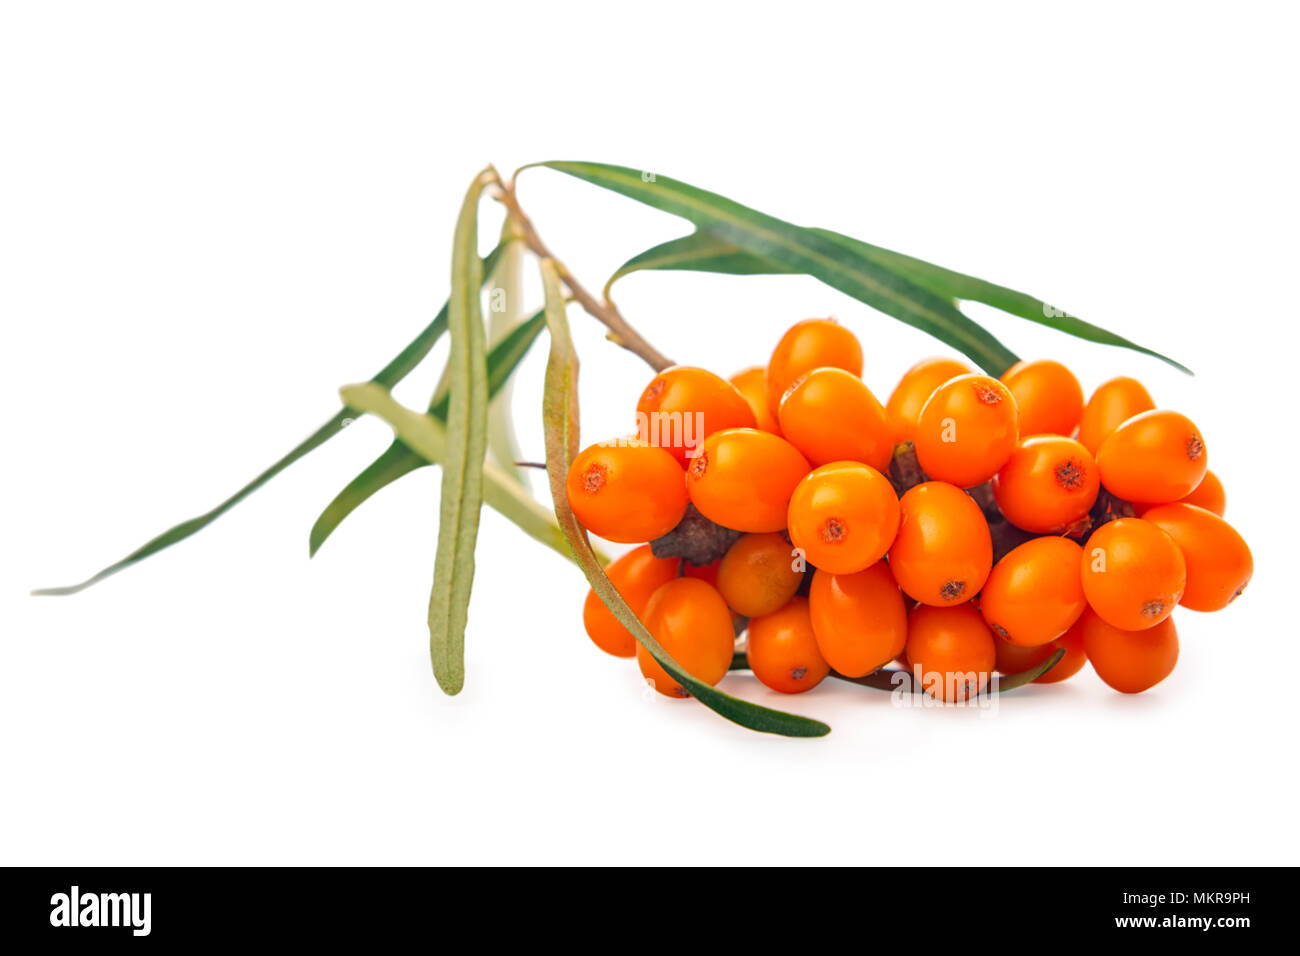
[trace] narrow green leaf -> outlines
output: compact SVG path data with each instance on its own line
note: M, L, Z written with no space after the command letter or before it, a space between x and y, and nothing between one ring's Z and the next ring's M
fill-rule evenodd
M375 415L392 427L397 438L390 450L399 449L404 457L387 462L384 456L371 467L376 469L404 467L412 458L421 466L427 463L442 463L446 453L446 432L441 421L407 408L396 401L387 390L372 383L344 387L341 391L345 401L362 412ZM519 527L530 536L570 561L574 560L572 552L551 511L544 507L494 464L489 462L484 467L484 502Z
M343 520L372 495L403 476L430 463L399 441L395 441L380 456L358 475L329 503L313 525L309 538L309 552L312 557ZM489 399L500 393L545 326L544 312L539 311L513 328L490 350L487 360ZM436 400L428 413L442 423L446 421L448 400L445 396Z
M815 233L855 250L863 256L949 300L975 301L1079 338L1101 344L1125 348L1149 355L1190 374L1190 370L1176 360L1066 313L1030 295L824 229L810 229ZM660 244L630 259L613 274L604 289L607 297L614 282L632 272L648 270L694 271L738 275L769 274L790 274L797 271L774 261L760 258L717 236L707 229L701 229L689 235Z
M492 349L523 321L523 268L525 247L515 223L508 216L502 227L500 242L504 252L490 283L488 298L487 332L490 358ZM521 471L515 464L521 457L512 419L512 385L508 380L497 395L491 397L489 402L488 439L489 459L501 467L504 472L521 485L525 484Z
M357 416L357 409L345 407L276 462L211 510L182 522L154 537L123 558L78 584L37 590L32 594L46 596L60 596L74 594L103 580L202 530L293 464L330 440ZM403 379L423 360L447 328L448 307L445 303L435 317L404 349L371 378L371 382L390 387ZM482 268L486 274L494 270L503 249L498 245L482 260Z
M912 692L915 680L912 671L882 668L862 677L848 677L833 670L829 675L842 681L853 683L874 689L889 692L901 687L908 692ZM1065 648L1058 648L1052 655L1035 667L1014 674L998 676L998 695L1029 684L1044 674L1054 666L1064 657ZM747 661L742 665L733 660L732 669L747 668Z
M309 533L309 556L313 557L336 528L357 508L377 492L400 478L433 462L422 457L401 441L395 439L389 447L355 477L334 497L317 518Z
M1105 329L1071 315L1033 296L912 257L827 230L817 229L818 233L858 251L885 267L894 269L920 285L950 299L980 302L1016 316L1091 342L1132 350L1156 358L1188 374L1192 374L1190 369L1173 359Z
M552 262L543 260L542 274L551 347L546 371L543 409L548 473L557 519L588 581L604 603L665 670L705 706L737 724L758 731L796 737L822 737L831 730L827 724L736 699L692 677L679 666L641 623L604 573L585 532L568 505L565 482L569 468L579 449L579 412L577 402L578 363L569 333L559 276Z
M1004 693L1029 684L1046 673L1058 663L1065 655L1066 651L1063 647L1057 649L1052 655L1038 665L1025 671L999 677L999 693Z
M448 328L450 338L446 452L443 462L435 569L428 614L431 660L435 676L444 693L455 695L464 687L464 635L474 571L476 541L483 494L483 472L487 441L487 404L486 337L481 312L482 264L477 254L477 220L479 199L491 176L487 169L476 177L466 194L454 231Z
M540 164L603 187L685 219L750 254L793 271L814 276L830 286L931 335L961 351L991 374L999 375L1019 359L1001 342L958 310L953 302L862 255L860 251L817 232L772 217L710 192L658 175L650 176L629 168L584 162L552 162Z

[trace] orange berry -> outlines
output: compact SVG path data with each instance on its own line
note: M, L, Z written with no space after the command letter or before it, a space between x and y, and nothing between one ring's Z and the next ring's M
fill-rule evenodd
M1125 693L1140 693L1159 683L1172 672L1177 662L1179 650L1177 632L1172 618L1166 618L1153 627L1138 631L1121 630L1089 610L1080 621L1086 654L1098 676L1113 689Z
M1095 456L1103 441L1124 422L1135 415L1155 408L1155 403L1144 386L1133 378L1118 377L1104 383L1096 389L1083 411L1076 439Z
M798 693L812 689L826 677L830 668L819 650L811 623L808 598L795 597L775 612L751 619L748 627L747 656L750 667L756 677L769 688L785 693Z
M1004 384L988 376L971 374L954 378L937 388L922 410L914 440L918 463L929 477L967 488L981 484L996 474L1014 450L1018 435L1018 416L1015 398Z
M850 677L864 676L895 659L903 652L907 635L907 616L903 598L886 562L881 561L855 574L834 574L820 568L814 573L809 593L809 612L818 647L825 660L838 672Z
M647 544L636 548L611 563L605 570L612 584L638 618L642 618L647 602L658 587L677 576L680 560L655 558ZM632 634L621 624L592 588L586 598L583 610L584 627L592 640L601 650L618 657L631 657L635 655L637 643Z
M1052 641L1064 634L1087 607L1079 572L1082 549L1075 542L1063 537L1041 537L1028 541L1009 552L993 568L980 596L980 608L984 618L998 636L1020 646L1038 646Z
M735 641L732 615L718 591L706 582L693 578L676 578L660 586L647 603L644 614L646 628L682 670L709 686L716 685L728 671L732 661ZM689 692L660 666L643 646L637 645L637 660L643 675L659 692L671 697L689 697Z
M809 564L836 574L847 574L862 570L882 558L893 541L899 527L900 511L897 496L888 480L877 469L855 462L836 462L816 468L799 482L790 498L787 521L791 543L802 551Z
M1198 486L1179 501L1183 503L1201 507L1223 518L1226 509L1226 492L1221 481L1213 471L1207 470L1205 476ZM1151 506L1145 505L1142 510Z
M1222 517L1226 509L1226 492L1221 482L1213 471L1207 469L1205 476L1196 488L1177 502L1201 507ZM1144 517L1146 511L1159 505L1141 502L1131 502L1138 517Z
M927 482L911 487L899 501L901 518L898 532L889 552L890 569L902 590L916 601L936 606L947 606L969 600L983 588L992 566L992 545L989 527L978 504L960 488L943 482Z
M1141 413L1127 420L1102 442L1096 456L1102 485L1119 498L1129 501L1156 504L1176 501L1192 492L1202 481L1206 472L1207 457L1205 443L1199 431L1191 421L1179 413L1165 410L1154 410Z
M741 428L715 432L705 440L703 451L691 461L687 471L686 486L690 499L704 516L724 527L745 532L772 532L784 529L788 504L793 490L811 467L795 447L781 437L755 429Z
M1095 502L1100 488L1098 470L1092 455L1078 441L1056 435L1040 435L1022 440L993 480L992 488L999 510L1014 525L1028 531L1040 533L1064 532L1087 515Z
M750 407L755 417L756 427L764 431L780 435L780 430L776 413L768 406L766 370L765 366L752 366L734 374L729 380L740 392Z
M1143 518L1169 535L1182 553L1186 564L1186 588L1180 601L1183 606L1199 611L1215 611L1226 607L1245 589L1253 574L1253 559L1250 549L1240 534L1222 518L1210 511L1190 504L1176 503L1153 507L1144 513Z
M835 461L860 461L882 471L887 469L892 457L893 443L883 407L860 378L839 368L821 367L808 372L787 390L779 406L779 421L781 432L815 466Z
M933 696L948 701L959 701L984 690L996 666L995 638L980 615L970 603L948 607L917 606L909 615L906 653L914 673L919 669L921 687Z
M582 451L573 462L566 478L566 491L569 504L580 523L594 534L614 542L633 543L650 541L672 530L684 515L688 501L682 469L668 452L635 439L623 439L615 442L595 444Z
M1064 648L1066 654L1050 669L1032 682L1037 683L1052 683L1064 681L1079 672L1087 661L1087 655L1083 642L1081 618L1063 635L1048 643L1031 647L1020 646L1001 638L996 639L997 670L1006 676L1029 670L1041 664L1058 650Z
M936 389L949 380L960 375L970 374L974 371L962 362L946 358L936 357L923 360L910 368L903 376L893 391L886 405L886 416L895 443L901 443L914 437L922 408Z
M674 366L659 372L645 389L637 405L638 436L641 440L666 449L684 468L709 434L725 428L756 426L755 416L745 398L733 384L704 369L687 366Z
M717 587L729 606L738 613L752 618L774 613L789 602L799 588L804 576L802 570L795 570L791 544L783 532L744 535L734 543L720 562L717 577Z
M1183 595L1187 581L1187 567L1182 553L1169 535L1154 524L1140 518L1120 518L1104 524L1092 534L1084 548L1081 566L1081 581L1089 605L1106 623L1123 630L1141 630L1153 627L1168 617Z
M817 367L833 367L843 369L856 376L861 376L863 367L863 355L860 343L852 333L833 319L808 319L797 323L784 334L775 349L767 367L767 403L773 415L777 414L781 400L787 389L804 374Z
M1038 434L1072 435L1081 418L1084 406L1083 392L1079 382L1070 370L1059 362L1048 360L1018 362L1001 375L1001 380L1015 397L1019 416L1019 434L1026 437Z

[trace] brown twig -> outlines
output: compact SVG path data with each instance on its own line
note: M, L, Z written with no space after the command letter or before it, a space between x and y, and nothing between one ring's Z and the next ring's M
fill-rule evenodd
M675 363L658 351L627 322L614 304L607 300L599 300L588 291L542 241L531 221L519 205L513 185L505 181L493 167L492 172L496 188L495 198L502 203L520 231L521 237L529 249L540 258L548 258L555 262L560 277L572 296L587 312L607 327L611 341L639 356L657 372Z

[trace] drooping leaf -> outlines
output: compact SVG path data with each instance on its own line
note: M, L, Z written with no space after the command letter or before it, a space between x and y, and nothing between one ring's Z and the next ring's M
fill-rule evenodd
M543 409L548 474L557 520L591 586L615 616L669 674L705 706L737 724L758 731L796 737L824 736L831 730L827 724L736 699L700 681L681 669L654 637L644 627L605 574L592 550L585 529L580 525L568 504L564 483L570 466L579 449L579 416L577 402L578 363L569 334L558 274L550 260L542 261L542 272L551 349L546 370Z
M523 303L523 272L525 246L517 226L508 215L502 227L500 242L504 252L490 283L488 298L487 330L490 360L491 350L524 320ZM489 405L488 438L489 460L494 462L511 478L521 485L526 483L516 463L521 457L512 419L512 384L507 380L499 393L490 397Z
M814 228L806 230L841 246L951 302L975 301L1088 341L1125 348L1147 354L1190 374L1189 370L1176 360L1072 315L1033 296L829 230ZM694 233L656 246L628 260L610 279L605 288L607 296L613 283L626 274L647 269L696 271L740 275L761 274L786 274L804 272L781 259L760 255L698 219L691 219L698 227ZM662 181L658 176L647 187Z
M975 301L1088 341L1130 349L1159 359L1184 372L1191 372L1179 362L1107 330L1072 316L1032 296L824 229L811 229L816 233L855 249L865 257L906 276L918 284L952 301ZM612 275L605 288L606 296L617 280L633 272L648 270L691 271L738 275L769 274L789 274L795 271L773 261L757 257L714 235L706 228L689 235L660 244L630 259Z
M1046 659L1034 667L1021 672L1000 677L998 683L998 693L1005 693L1031 683L1046 673L1059 663L1066 653L1065 648L1058 648Z
M816 232L762 213L718 195L660 175L648 176L635 169L604 164L560 161L541 164L611 190L687 220L745 252L795 272L814 276L832 287L933 336L959 350L992 374L999 375L1018 360L1016 355L984 329L959 311L953 302L864 256L859 250Z
M356 409L345 407L277 461L236 492L209 511L181 522L146 542L126 556L78 584L37 590L31 593L38 595L70 595L85 589L202 530L297 461L323 445L349 424L358 414ZM447 328L448 308L445 303L435 317L403 350L369 380L389 388L403 379L423 360ZM491 274L503 250L498 245L481 261L484 274Z
M309 553L313 556L343 520L372 495L401 477L431 463L396 439L380 456L358 475L329 503L313 525L309 538ZM544 313L540 310L513 328L489 352L487 360L489 398L498 395L545 326ZM448 399L444 396L435 398L429 414L445 424Z
M1171 358L1069 314L1033 296L912 257L827 230L814 230L835 241L857 249L864 255L909 277L918 284L952 300L975 301L1084 340L1106 345L1125 348L1154 357L1190 375L1190 369Z
M449 696L460 692L464 681L464 635L474 572L475 550L483 492L483 473L487 442L487 403L486 336L481 313L482 264L477 254L478 201L491 176L487 169L476 177L468 190L456 223L453 244L448 330L450 340L446 451L443 461L436 556L428 616L431 661L438 684Z
M373 383L346 386L340 391L346 401L361 413L373 414L392 427L397 438L393 446L422 463L441 463L446 453L446 431L441 421L403 406L394 399L389 391ZM551 511L532 498L526 490L508 477L501 468L490 462L484 467L484 503L514 523L530 536L569 560L573 560L573 554Z
M832 671L830 676L840 680L883 691L890 692L900 688L906 692L914 691L915 678L912 671L882 668L861 677L851 677ZM997 693L1002 694L1026 685L1032 682L1056 665L1065 656L1065 648L1058 648L1055 652L1042 662L1034 667L1014 674L999 676ZM733 661L732 669L737 669L737 663Z

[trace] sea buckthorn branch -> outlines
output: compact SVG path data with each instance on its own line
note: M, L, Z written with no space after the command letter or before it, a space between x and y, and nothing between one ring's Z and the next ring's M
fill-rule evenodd
M491 173L496 190L493 196L504 206L527 247L540 259L551 259L555 264L560 278L572 297L586 312L606 326L612 341L637 355L656 371L660 371L676 363L660 352L627 322L615 305L607 299L596 299L542 240L532 222L520 206L513 184L505 181L493 167Z

